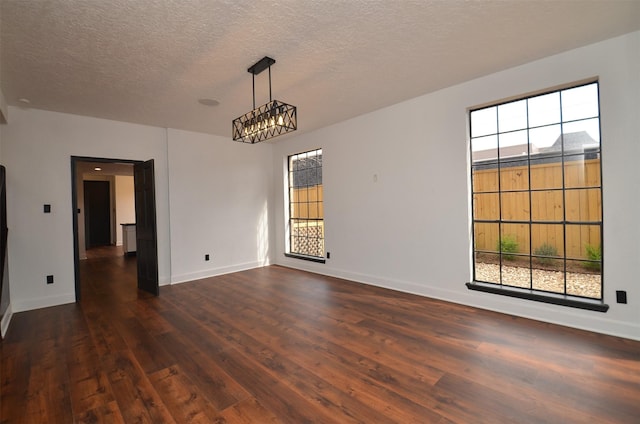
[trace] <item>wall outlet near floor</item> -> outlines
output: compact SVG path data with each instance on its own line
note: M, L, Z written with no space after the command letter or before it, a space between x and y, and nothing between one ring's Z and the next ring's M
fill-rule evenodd
M54 276L52 275L47 275L46 278L46 283L49 284L53 284L54 282Z
M329 259L330 259L330 252L327 252L326 254L326 258Z
M625 291L616 291L616 299L617 303L623 304L627 304L627 292Z
M210 260L210 256L209 254L205 254L205 261L209 261Z

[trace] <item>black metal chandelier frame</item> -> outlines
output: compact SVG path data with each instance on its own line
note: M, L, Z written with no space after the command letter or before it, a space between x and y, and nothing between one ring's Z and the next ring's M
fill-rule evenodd
M253 144L270 139L283 134L297 130L297 108L284 102L272 99L271 78L271 66L275 63L274 59L266 56L247 69L252 74L253 84L253 110L233 120L232 125L232 130L233 140L235 141ZM257 108L255 100L255 76L266 69L269 71L269 102Z

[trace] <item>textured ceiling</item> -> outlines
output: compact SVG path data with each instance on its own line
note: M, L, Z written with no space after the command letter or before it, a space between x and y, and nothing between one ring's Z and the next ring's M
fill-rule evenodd
M316 129L429 92L533 60L640 29L640 1L589 1L325 0L0 0L0 82L8 104L20 106L19 98L29 99L30 107L164 127L191 130L231 137L231 120L252 109L252 79L246 68L267 54L278 61L272 68L273 98L298 106L299 131ZM268 102L268 80L266 71L256 77L256 104ZM213 98L221 103L211 108L198 103L199 98Z
M78 174L88 174L98 176L108 176L112 175L123 176L133 176L133 164L131 163L103 162L87 161L78 161L76 170ZM100 168L100 170L95 170L96 166Z

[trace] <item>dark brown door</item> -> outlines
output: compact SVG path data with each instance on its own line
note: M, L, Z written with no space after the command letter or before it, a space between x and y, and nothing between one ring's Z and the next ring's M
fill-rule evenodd
M157 248L156 214L155 205L154 161L150 160L146 162L134 164L135 207L136 223L136 236L138 288L158 296L159 292Z
M109 245L111 244L110 189L110 183L107 181L84 181L84 196L85 218L85 236L87 248Z

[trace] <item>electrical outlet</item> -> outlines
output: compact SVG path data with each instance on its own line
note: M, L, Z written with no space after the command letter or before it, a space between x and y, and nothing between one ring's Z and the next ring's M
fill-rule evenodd
M209 261L210 260L210 256L209 254L205 254L205 261Z
M46 278L46 283L49 284L53 284L54 282L54 276L52 275L47 275Z
M330 259L330 252L327 252L326 255L327 259Z
M627 292L625 291L616 291L616 299L617 303L623 304L627 304Z
M44 204L44 205L43 209L44 213L51 213L51 205L49 204Z

